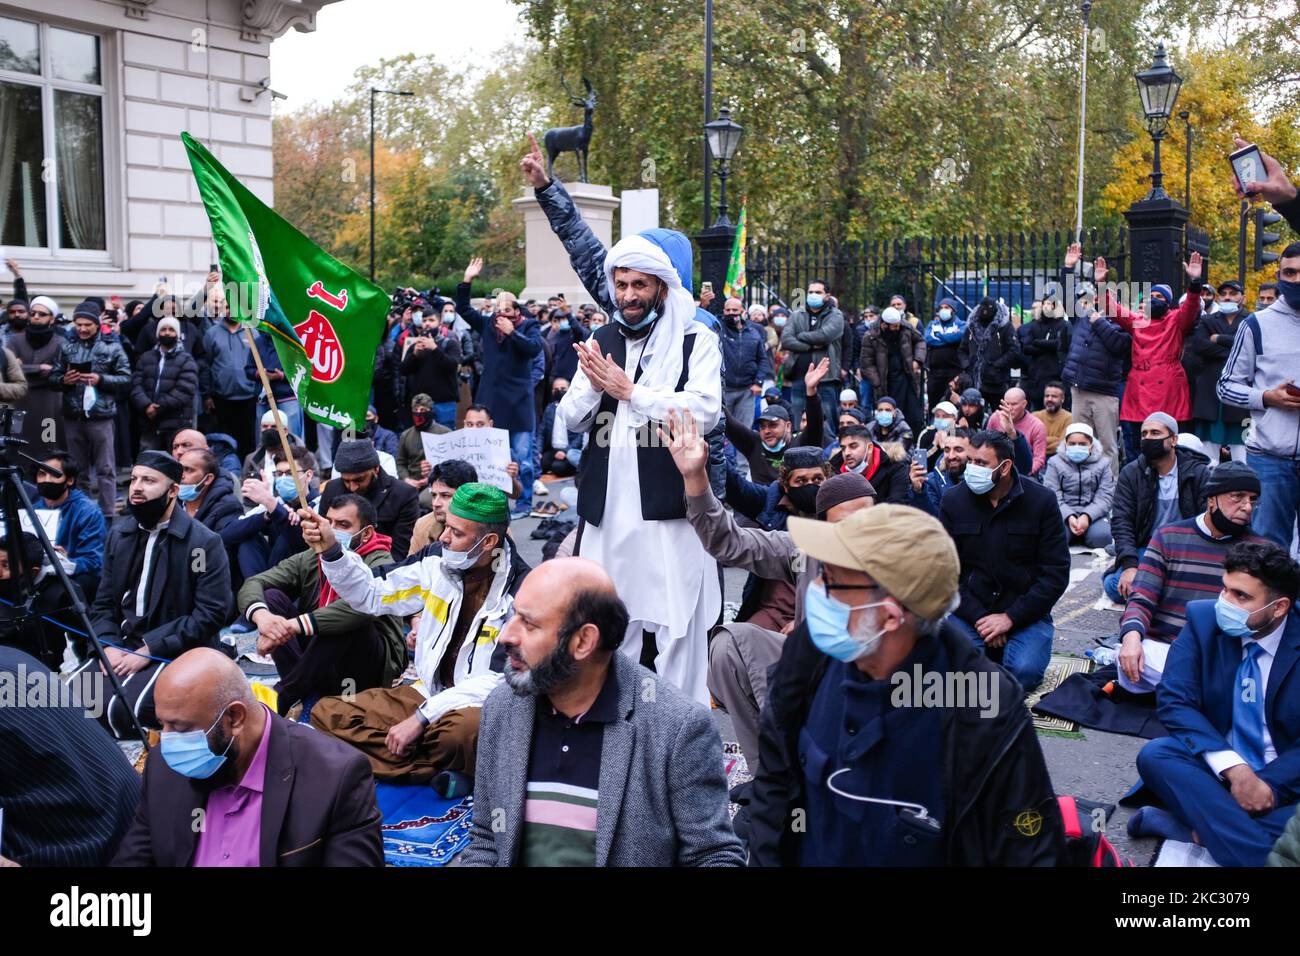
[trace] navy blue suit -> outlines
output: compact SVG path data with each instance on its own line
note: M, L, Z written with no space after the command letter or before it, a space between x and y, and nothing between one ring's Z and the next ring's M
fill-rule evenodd
M1243 640L1223 634L1216 625L1214 601L1204 600L1187 604L1187 623L1171 647L1157 695L1158 716L1171 735L1148 742L1136 762L1143 781L1197 835L1218 863L1225 866L1262 866L1300 798L1300 667L1300 615L1289 613L1269 673L1264 696L1265 720L1278 757L1258 771L1258 776L1273 788L1277 804L1272 812L1252 817L1238 805L1226 783L1219 780L1203 758L1207 752L1229 750L1237 672L1242 660Z

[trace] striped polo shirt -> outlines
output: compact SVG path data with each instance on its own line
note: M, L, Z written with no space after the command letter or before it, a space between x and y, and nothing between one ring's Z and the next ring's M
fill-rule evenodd
M538 701L530 751L521 860L524 866L594 866L601 761L604 725L618 718L618 689L612 663L604 684L593 705L584 713L571 718L556 710L546 697Z
M1263 541L1258 536L1250 534L1215 538L1209 531L1204 514L1161 527L1153 536L1143 555L1120 626L1120 635L1136 630L1140 637L1172 642L1180 633L1186 622L1186 604L1193 600L1216 599L1222 588L1223 565L1228 549L1239 541Z

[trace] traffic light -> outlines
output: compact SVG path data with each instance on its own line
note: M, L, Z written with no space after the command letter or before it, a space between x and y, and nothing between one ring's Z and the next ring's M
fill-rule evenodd
M1265 251L1265 247L1281 241L1281 233L1266 231L1267 228L1281 221L1282 215L1268 212L1262 207L1255 209L1254 218L1254 256L1253 267L1256 271L1262 269L1266 265L1276 262L1280 257L1279 253Z

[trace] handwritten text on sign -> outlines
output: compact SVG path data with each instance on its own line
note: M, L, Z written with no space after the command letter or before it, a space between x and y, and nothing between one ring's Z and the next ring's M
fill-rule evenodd
M440 434L422 433L422 438L426 459L433 465L452 459L463 459L475 467L479 481L494 485L509 493L512 488L512 478L505 472L511 460L510 455L509 431L498 428L463 428L452 432Z

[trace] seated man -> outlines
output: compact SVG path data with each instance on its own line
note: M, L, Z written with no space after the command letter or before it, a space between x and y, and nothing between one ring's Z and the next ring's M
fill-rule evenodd
M71 562L72 568L66 568L71 579L80 587L87 603L93 601L102 569L107 526L102 513L96 504L74 486L81 470L75 460L67 451L55 450L43 463L53 471L39 470L35 478L40 500L34 501L35 507L59 511L59 522L53 541L57 550ZM57 477L56 472L61 472L63 477Z
M273 469L270 484L256 478L243 482L242 495L253 506L239 519L226 525L221 533L223 541L234 558L238 574L232 573L232 580L243 581L266 570L304 547L298 524L298 490L292 475L292 469L281 448L272 455ZM300 446L294 452L299 474L310 490L315 484L316 459L313 453ZM312 500L312 506L317 507L318 497Z
M708 447L693 421L670 412L668 423L669 449L683 478L688 520L706 551L722 566L741 568L749 573L735 622L715 628L710 638L708 688L714 699L731 715L739 743L751 767L757 765L757 720L765 695L767 670L779 657L781 645L792 624L802 619L802 595L808 572L786 532L740 527L713 494L707 476ZM815 517L835 522L875 502L872 485L859 475L850 473L832 476L815 485Z
M193 450L186 453L179 459L182 465L182 481L178 495L186 512L210 530L220 535L231 522L239 520L243 515L243 509L230 479L221 469L218 457L209 450Z
M282 443L275 425L277 411L267 410L260 419L260 447L245 457L241 471L241 481L253 478L259 478L265 481L273 468L272 457L277 450L282 450ZM299 437L289 432L289 442L291 450L305 446ZM288 418L280 411L280 421L288 428Z
M1293 666L1300 655L1300 616L1294 611L1300 592L1300 567L1273 542L1237 542L1225 556L1221 591L1216 601L1195 601L1188 605L1186 626L1171 648L1157 696L1159 717L1170 735L1147 743L1136 758L1143 783L1163 801L1168 811L1145 806L1129 820L1132 835L1155 835L1202 844L1220 866L1264 866L1270 849L1296 811L1300 787L1300 670Z
M938 459L942 453L941 440L957 426L958 410L952 402L942 401L934 405L932 423L921 431L916 440L916 446L925 450L927 454L926 470L931 472L937 467Z
M751 866L995 866L1062 865L1065 852L1063 826L1031 717L1012 678L974 649L948 613L958 600L959 556L937 520L913 508L878 504L835 523L792 520L790 534L799 550L820 563L819 576L806 588L806 620L792 631L769 678L768 698L760 719L760 757L751 794L749 844ZM928 691L922 706L922 685L950 688L937 696ZM1027 814L1039 824L1030 829L1016 823Z
M220 537L190 517L183 507L177 506L182 470L180 463L163 451L144 451L132 470L126 513L113 523L106 547L103 574L90 615L96 634L106 645L105 653L123 685L124 697L111 696L102 719L120 739L135 735L129 712L133 711L145 727L157 727L152 697L156 679L172 659L195 647L218 647L218 632L229 620L233 603L228 559ZM100 666L93 657L79 671Z
M821 408L812 410L807 427L794 435L789 409L778 401L771 401L759 414L752 428L730 418L725 419L725 435L748 464L750 481L758 485L768 485L775 481L786 449L811 445L821 448L823 442L823 421ZM820 363L811 366L804 378L805 395L810 398L818 395L818 387L829 369L829 360L825 359ZM820 402L808 402L810 410Z
M458 459L449 459L432 466L428 480L431 511L417 520L413 533L409 557L415 557L426 547L437 542L445 527L447 509L455 490L464 484L478 481L476 469L468 462Z
M1155 533L1144 553L1120 626L1121 648L1118 659L1119 683L1132 693L1150 693L1159 685L1171 643L1184 630L1187 604L1215 593L1221 582L1224 557L1238 541L1263 541L1250 532L1252 513L1260 495L1261 482L1246 464L1230 462L1213 469L1206 483L1207 504L1204 514L1165 526Z
M417 490L425 489L430 467L426 459L422 434L447 434L450 429L436 422L433 415L433 399L427 394L416 394L411 401L412 426L400 434L396 458L397 476L406 483Z
M238 611L259 631L257 653L273 657L281 680L276 687L278 713L284 717L295 703L303 702L306 713L318 697L354 693L372 688L390 688L406 667L405 625L400 618L387 613L373 618L352 608L320 575L318 555L308 548L284 559L275 566L245 582L237 597ZM335 499L325 514L337 539L373 569L392 563L389 538L376 532L374 507L358 495L344 495Z
M1046 452L1049 463L1052 456L1056 454L1065 436L1066 429L1073 423L1073 415L1064 409L1066 398L1065 386L1059 381L1050 381L1044 386L1043 399L1044 408L1032 413L1044 426L1046 431Z
M313 511L303 517L304 539L319 554L327 582L352 607L369 615L422 613L415 646L415 666L421 685L371 689L355 695L323 698L312 708L311 725L355 745L369 757L375 775L382 780L427 781L443 769L473 775L482 703L502 678L506 652L496 642L513 609L512 598L529 569L508 537L508 502L502 490L482 483L468 483L457 488L448 510L440 554L427 549L417 561L372 571L360 556L341 547L331 525Z
M334 469L339 476L329 481L322 489L319 508L326 512L335 498L347 493L360 495L372 504L376 512L376 530L392 539L392 552L394 559L399 561L407 557L413 528L419 515L418 490L383 471L375 447L367 440L341 441L334 455Z
M208 867L277 867L382 866L381 815L368 765L357 753L334 739L279 717L258 701L237 665L218 651L201 647L180 655L158 678L155 696L157 713L163 729L161 744L145 765L142 796L134 819L113 860L113 866Z
M1066 525L1069 545L1080 544L1089 548L1103 548L1111 543L1110 517L1115 484L1109 461L1103 454L1101 443L1095 439L1091 426L1084 423L1073 423L1066 428L1064 439L1056 453L1050 457L1044 477L1044 485L1056 495L1061 515Z
M872 440L879 444L894 443L901 444L906 450L910 451L914 442L912 429L899 410L897 401L893 397L885 395L879 398L876 403L873 419L866 426Z
M830 469L822 457L820 449L809 446L796 446L783 454L777 479L766 487L747 481L729 469L727 479L727 496L736 513L755 521L761 528L771 531L784 530L790 514L813 515L817 488L829 475Z
M471 840L460 861L467 866L742 866L746 855L731 826L719 735L707 710L618 650L629 627L629 615L607 574L593 562L578 557L549 560L526 578L516 598L517 610L498 638L507 657L504 686L497 686L484 705Z
M907 503L937 518L944 493L962 481L969 458L971 431L963 427L958 427L936 439L934 447L941 451L941 456L933 469L928 473L913 460L909 473L910 485Z
M1168 414L1157 412L1147 416L1141 427L1141 456L1125 464L1119 473L1111 517L1111 528L1115 549L1115 561L1102 580L1104 592L1113 602L1122 603L1127 600L1141 560L1141 554L1156 530L1174 522L1195 517L1205 510L1204 484L1209 471L1208 459L1204 454L1178 444L1178 423Z
M938 518L955 541L960 560L960 605L950 620L967 635L977 648L1000 662L1017 679L1026 693L1039 686L1050 660L1054 630L1051 609L1066 591L1071 560L1054 494L1037 482L1021 476L1013 464L1011 441L1002 433L985 429L970 438L970 456L962 482L943 496Z
M559 478L568 478L576 474L581 457L582 448L586 435L582 432L572 432L562 428L559 433L555 433L556 412L570 384L566 378L555 378L552 384L551 400L544 411L539 428L542 441L541 464L543 472L552 474Z
M0 806L4 811L0 857L22 866L102 866L108 862L129 826L140 795L140 780L118 746L93 716L99 694L81 693L98 673L69 685L70 697L48 697L42 706L14 706L12 700L0 706ZM0 675L13 686L28 690L36 678L51 688L59 676L17 648L0 645ZM100 690L111 685L95 681Z
M1042 421L1028 412L1028 399L1023 389L1016 387L1007 390L999 410L1010 419L1016 429L1025 439L1031 451L1030 475L1038 476L1046 466L1047 456L1047 436L1046 427Z
M863 426L852 426L840 430L840 450L830 458L831 473L855 472L864 476L876 489L880 503L906 503L908 498L910 461L906 451L901 445L893 444L888 450L873 440L867 428Z

